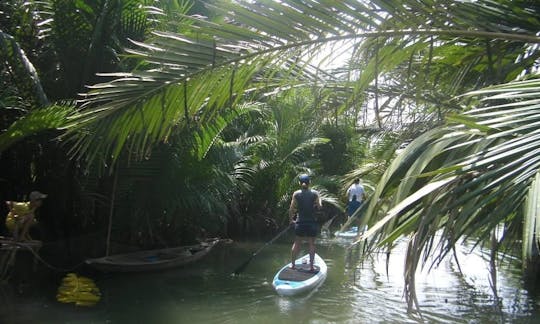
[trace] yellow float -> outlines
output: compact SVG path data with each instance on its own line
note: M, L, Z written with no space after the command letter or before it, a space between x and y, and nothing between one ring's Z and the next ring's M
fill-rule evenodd
M67 303L74 303L78 306L92 306L99 302L101 295L99 289L95 284L92 279L82 276L78 276L74 273L68 273L62 280L60 287L58 289L56 297L58 302Z

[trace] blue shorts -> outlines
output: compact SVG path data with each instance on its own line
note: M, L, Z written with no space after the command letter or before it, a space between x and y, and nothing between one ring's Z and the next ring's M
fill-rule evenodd
M318 224L315 222L307 222L303 223L296 223L295 226L295 232L296 236L303 237L316 237L318 233Z

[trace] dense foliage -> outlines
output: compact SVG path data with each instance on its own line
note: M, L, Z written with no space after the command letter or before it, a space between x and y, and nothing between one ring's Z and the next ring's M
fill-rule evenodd
M0 72L2 124L0 148L5 197L20 196L35 186L50 193L54 206L42 213L59 215L51 224L84 232L102 229L113 220L116 238L121 229L125 240L148 245L186 241L207 233L238 236L275 230L286 222L285 210L299 173L308 172L323 195L327 213L343 209L343 191L354 177L362 176L372 198L359 213L371 230L366 234L368 253L377 248L390 249L398 238L409 237L405 295L413 305L415 269L432 255L438 263L460 239L470 238L498 249L500 244L523 238L524 265L534 264L538 210L535 198L537 184L536 109L538 105L539 5L534 1L312 1L196 1L195 6L183 1L158 2L109 0L97 1L8 1L1 4L0 34L2 65ZM492 238L500 223L506 228L502 243Z

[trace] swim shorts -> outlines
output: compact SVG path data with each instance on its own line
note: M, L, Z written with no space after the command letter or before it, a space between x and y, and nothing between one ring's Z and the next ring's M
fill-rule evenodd
M315 222L307 222L303 223L296 223L295 226L295 232L296 236L303 237L316 237L318 232L318 224Z

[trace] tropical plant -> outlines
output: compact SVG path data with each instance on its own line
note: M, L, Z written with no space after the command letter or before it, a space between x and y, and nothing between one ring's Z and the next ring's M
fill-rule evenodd
M440 127L428 132L411 142L408 146L393 162L383 177L372 198L364 220L373 225L366 235L374 238L370 243L390 249L397 239L403 236L410 237L407 253L406 286L409 302L416 302L413 283L416 270L420 263L424 265L430 261L437 265L461 239L472 239L479 245L483 244L497 251L503 244L513 245L522 239L523 262L525 266L538 257L536 247L538 243L535 235L538 224L538 207L534 204L537 184L536 179L539 170L537 137L538 104L540 100L537 94L540 84L539 79L535 79L490 87L470 94L484 97L483 101L465 114L452 117L449 125ZM503 229L498 240L493 241L493 235L501 225Z
M259 100L267 93L306 85L332 88L341 96L339 113L349 113L365 121L367 127L398 130L423 126L411 136L430 130L399 155L373 196L384 197L385 209L373 198L368 211L370 223L385 215L378 212L390 209L389 213L370 233L380 238L379 243L389 243L400 234L389 223L419 233L411 239L410 271L415 268L423 246L432 247L429 243L440 223L432 220L435 214L424 212L422 219L417 212L430 210L429 205L440 207L456 206L455 211L471 206L474 195L463 195L455 206L448 193L441 199L427 201L416 199L442 187L461 183L462 175L431 182L425 176L396 188L400 174L408 179L428 170L433 172L445 161L456 161L443 155L430 156L453 143L437 125L441 125L449 112L459 112L470 104L464 100L455 100L454 96L492 84L510 81L521 75L533 73L540 53L538 49L538 4L528 1L479 1L471 2L437 1L419 3L415 1L390 2L386 1L290 1L244 1L218 3L211 9L224 15L222 20L211 21L195 16L183 17L181 33L159 32L150 43L137 43L139 49L129 51L149 63L148 67L125 74L112 74L113 81L95 85L88 94L81 113L69 126L68 134L75 144L77 153L93 159L99 151L115 158L127 145L141 155L155 144L165 139L178 127L203 127L213 122L213 117L245 100ZM331 74L312 68L311 63L321 66L345 55L350 57L344 73ZM413 301L414 270L407 272L407 296ZM483 174L492 174L488 164L468 175L484 180ZM464 153L476 158L477 148L463 146ZM410 221L400 223L394 215L411 214ZM411 201L425 203L401 210ZM453 243L465 233L453 233ZM529 87L521 95L525 98L534 87ZM426 183L428 188L413 193ZM92 129L90 133L81 133L82 129ZM501 196L487 196L499 201ZM427 148L420 143L431 144Z
M156 32L151 43L136 43L140 48L128 51L150 63L144 70L137 70L127 74L111 74L115 81L94 85L88 94L80 116L71 123L69 133L76 142L79 154L94 157L97 152L105 151L114 157L128 144L142 154L151 146L167 137L173 128L182 125L207 123L211 117L244 98L243 93L260 94L263 89L279 89L280 85L297 86L310 82L325 86L335 81L329 74L310 70L305 62L313 62L316 58L323 62L335 58L335 54L350 51L352 75L356 75L345 89L352 89L343 105L344 110L356 100L369 100L374 102L373 109L377 127L383 126L385 109L396 112L391 116L404 115L403 110L393 108L401 105L420 109L429 102L440 121L444 101L427 93L423 95L418 89L425 90L425 75L433 76L432 86L442 78L461 80L467 75L473 83L471 70L484 64L490 71L496 68L495 64L522 55L522 42L537 41L538 37L522 32L504 32L525 20L517 13L507 18L515 19L497 27L487 21L472 20L471 11L482 8L484 15L498 15L498 11L484 4L459 3L429 8L407 3L392 7L383 2L331 2L325 5L314 2L269 2L224 2L212 7L213 11L226 15L235 12L233 16L212 23L198 16L186 16L178 22L184 26L182 33ZM390 98L397 91L384 90L376 76L384 75L399 67L410 75L408 85L396 84L392 89L399 88L404 94L398 98ZM490 39L483 52L471 52L453 70L442 64L436 65L439 54L460 55L458 48L478 48L468 43L479 38L483 45ZM328 44L341 45L342 49L320 59L322 53L328 50ZM94 137L77 131L92 124ZM505 57L494 57L491 50L494 46ZM497 10L514 8L511 4L503 2ZM527 58L518 62L515 70L531 60ZM431 19L420 19L416 11L420 11ZM409 123L410 114L401 117L404 122ZM416 22L412 31L405 22ZM140 127L142 123L157 126L153 127ZM371 90L371 96L363 95L366 90ZM470 31L470 26L478 26L478 30ZM276 73L288 69L293 73ZM423 87L413 86L417 80ZM421 64L425 69L416 69ZM382 105L378 103L388 97Z
M111 235L113 239L138 244L145 248L160 245L191 243L205 232L212 235L223 234L231 217L231 210L235 210L238 202L236 197L249 190L254 169L246 163L241 143L225 142L220 135L222 129L200 131L195 135L187 129L172 136L169 141L156 147L145 159L133 161L129 156L123 156L115 168L114 176L116 184L112 193L114 208L111 220L113 226ZM239 118L256 111L256 107L238 108L231 116ZM214 134L210 139L202 138L210 134ZM223 121L224 126L232 121ZM201 148L207 148L201 154Z
M252 166L256 172L253 176L252 184L254 188L245 199L247 211L244 221L252 222L263 216L280 227L289 220L286 211L289 205L291 194L297 187L297 176L301 173L318 173L319 169L314 155L316 147L329 141L321 136L320 126L325 117L324 112L316 108L317 104L308 91L296 91L292 90L270 98L263 106L263 115L253 121L245 133L240 135L236 140L249 144L246 148L244 155L247 163ZM323 197L330 204L333 200L330 194Z
M138 62L133 59L120 60L121 49L129 44L127 38L140 41L149 35L150 28L159 24L165 16L164 10L157 7L146 7L147 1L130 0L126 1L108 0L102 1L29 1L10 0L0 3L0 90L0 125L3 131L0 135L0 163L4 172L3 194L7 197L22 199L25 192L38 188L51 193L49 201L56 200L69 203L47 204L45 213L59 216L49 219L55 232L63 231L65 236L71 230L87 223L88 211L107 200L98 192L99 184L95 174L89 175L86 171L99 169L67 159L67 150L58 139L62 128L74 110L73 100L86 84L93 83L97 71L103 72L118 71L124 68L131 68ZM175 8L185 12L189 7L182 1L168 1L167 6L178 4Z
M155 145L186 129L211 129L223 112L236 109L239 103L254 100L261 101L269 95L291 88L310 87L333 89L335 94L317 98L321 102L329 102L339 96L339 106L328 104L333 113L349 114L363 121L360 125L378 130L414 129L410 138L429 130L397 157L373 197L383 197L388 206L382 206L373 199L366 219L373 224L379 216L386 218L370 232L383 244L394 240L399 232L388 225L395 220L400 229L418 229L411 243L410 270L414 270L421 256L415 247L428 246L438 222L426 217L421 219L411 216L423 209L428 210L427 202L417 197L463 180L458 167L454 178L443 178L431 183L428 176L406 182L397 188L398 174L413 178L420 173L436 172L443 162L456 163L456 158L440 155L432 159L429 155L452 143L440 126L449 112L459 112L471 106L466 100L455 100L455 96L493 84L511 81L517 77L535 72L538 58L538 3L529 1L483 0L471 2L441 1L346 1L285 0L281 1L252 1L218 2L209 8L218 15L213 21L199 16L180 16L176 31L155 32L149 42L135 42L128 54L143 63L130 73L108 73L103 83L94 84L86 96L80 111L68 124L66 138L71 141L75 155L88 161L115 160L126 150L140 158L146 156ZM345 68L329 74L320 68L345 56L349 58ZM484 174L492 175L491 165L483 165L468 175L479 178L475 185L485 180ZM459 199L455 211L471 206L475 196L468 193ZM407 297L414 300L414 271L407 273ZM411 221L400 224L395 216L405 207ZM478 147L463 146L464 153L478 159ZM436 207L452 206L452 200L433 200ZM520 93L524 103L535 87L529 87ZM419 143L433 143L425 152ZM410 201L419 201L426 205L411 205ZM463 233L452 235L455 242ZM486 213L477 213L486 222ZM487 201L478 201L490 206Z

